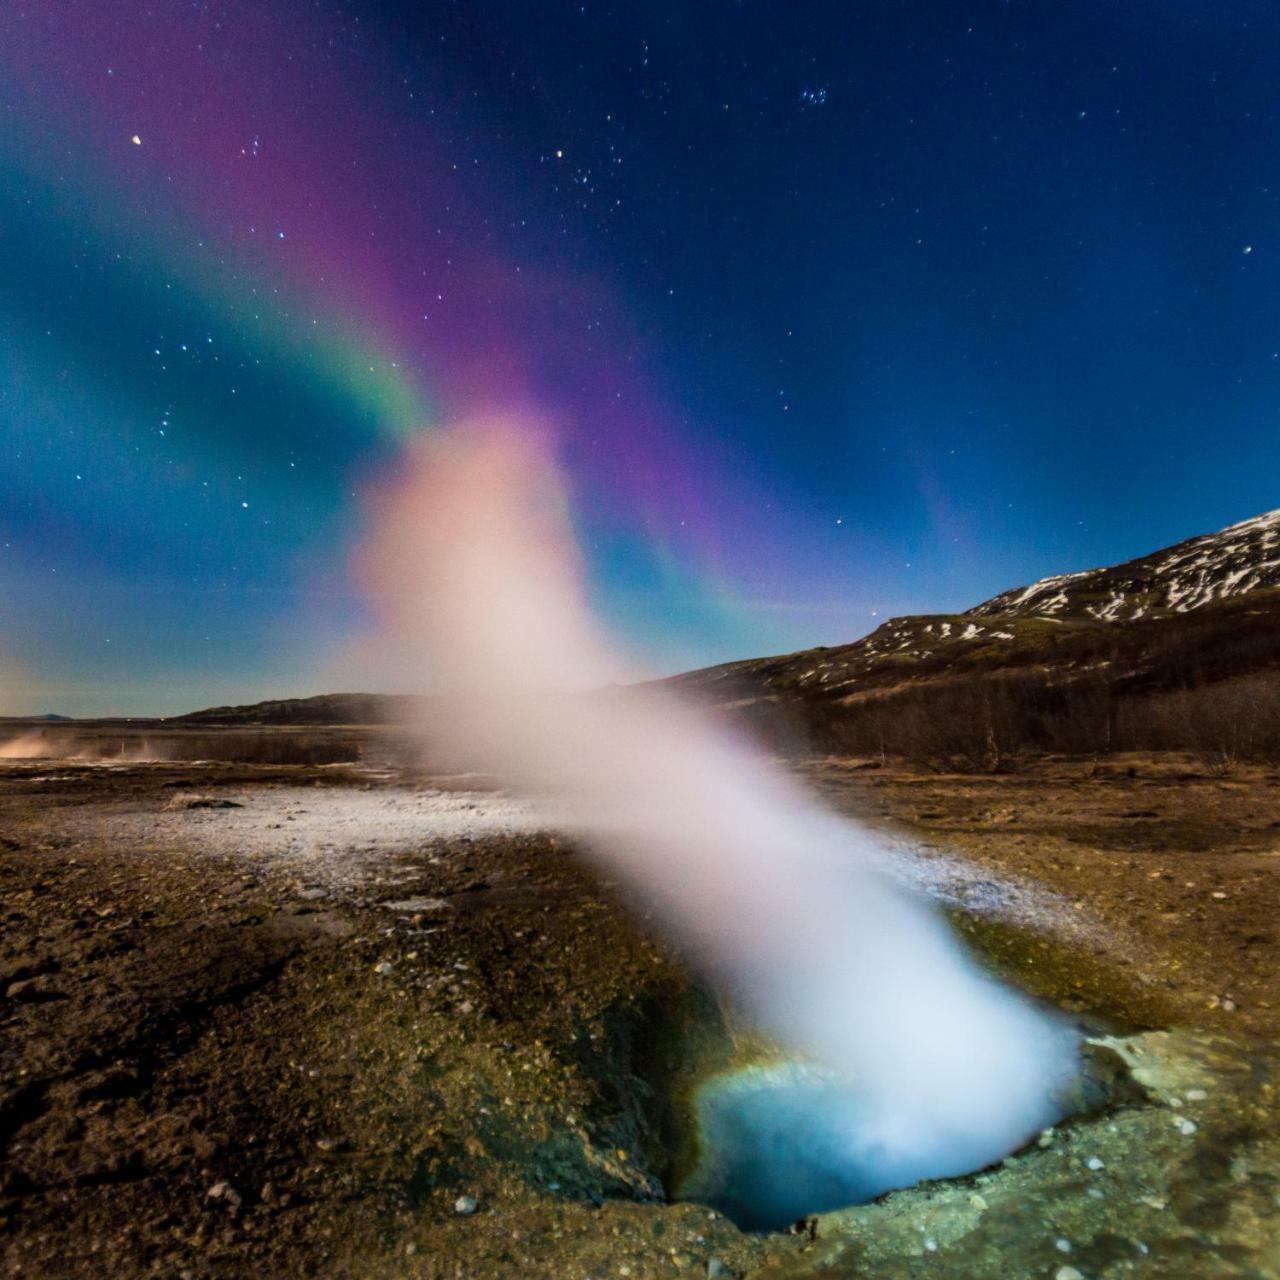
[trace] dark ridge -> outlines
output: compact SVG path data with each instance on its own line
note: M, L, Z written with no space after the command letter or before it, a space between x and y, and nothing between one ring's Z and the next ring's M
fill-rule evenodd
M424 700L415 696L351 693L335 693L302 698L263 701L253 704L210 708L170 718L169 723L180 725L376 725L404 723L412 719Z

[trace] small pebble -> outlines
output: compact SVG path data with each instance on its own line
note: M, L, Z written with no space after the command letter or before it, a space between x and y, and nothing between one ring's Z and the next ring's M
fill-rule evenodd
M1066 1238L1057 1238L1055 1241L1055 1248L1060 1252L1069 1254L1072 1250L1072 1245L1070 1240Z
M1175 1124L1181 1134L1185 1136L1190 1136L1197 1132L1198 1127L1196 1123L1188 1118L1184 1117L1180 1117L1175 1120Z
M1096 1156L1091 1156L1085 1163L1087 1168L1092 1171L1099 1171L1105 1168L1103 1160Z
M389 975L393 970L393 966L391 962L387 961L382 961L375 965L374 970L376 974L383 976Z
M985 1211L988 1207L988 1203L982 1195L977 1193L971 1193L968 1198L968 1202L970 1206L979 1211Z
M924 1249L929 1252L936 1252L938 1249L938 1243L934 1238L928 1237L923 1241Z
M1072 1266L1067 1265L1059 1268L1055 1273L1054 1280L1084 1280L1083 1274L1079 1270Z
M461 1195L455 1200L454 1209L457 1214L467 1216L475 1213L478 1207L478 1203L475 1197L468 1195Z
M1208 1095L1204 1089L1194 1088L1186 1091L1184 1096L1188 1102L1198 1102L1206 1100Z

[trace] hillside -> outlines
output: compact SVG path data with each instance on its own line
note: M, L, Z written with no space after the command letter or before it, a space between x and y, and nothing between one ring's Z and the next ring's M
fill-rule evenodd
M874 751L927 756L996 755L1015 749L1109 750L1121 746L1199 748L1256 756L1280 749L1280 511L1275 511L1115 566L1053 577L996 596L961 614L896 617L855 643L727 664L674 678L674 685L785 746L823 750Z
M967 611L969 617L1036 617L1114 622L1185 613L1260 589L1280 585L1280 510L1274 510L1214 533L1197 536L1160 551L1111 567L1045 578L1027 587L1003 593Z
M403 723L411 719L420 700L411 696L350 693L337 693L301 698L263 701L255 704L214 707L170 718L170 723L185 725L234 726L265 725L374 725Z

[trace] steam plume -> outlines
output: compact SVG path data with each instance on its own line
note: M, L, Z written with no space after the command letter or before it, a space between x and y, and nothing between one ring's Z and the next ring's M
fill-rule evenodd
M1061 1027L980 972L928 908L894 888L874 869L872 837L826 811L790 778L666 692L650 688L584 696L581 691L619 679L626 670L587 607L561 480L539 435L525 423L487 422L418 442L382 502L360 564L397 640L420 653L424 669L463 699L460 712L429 726L433 741L539 799L578 832L598 860L655 905L675 935L767 1032L853 1081L866 1106L859 1138L903 1182L967 1170L1001 1157L1056 1115L1052 1094L1074 1070L1072 1039Z
M0 760L40 758L53 754L44 736L36 731L18 734L0 742Z

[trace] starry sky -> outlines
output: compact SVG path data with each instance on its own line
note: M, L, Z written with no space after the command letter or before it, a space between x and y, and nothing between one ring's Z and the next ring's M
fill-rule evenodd
M894 613L955 610L1036 576L1115 561L1280 505L1280 9L1269 3L715 0L594 4L500 0L29 0L0 12L0 713L168 714L218 702L382 685L358 660L365 614L348 570L372 489L413 435L485 410L519 411L550 425L569 473L595 602L653 673L858 637Z

